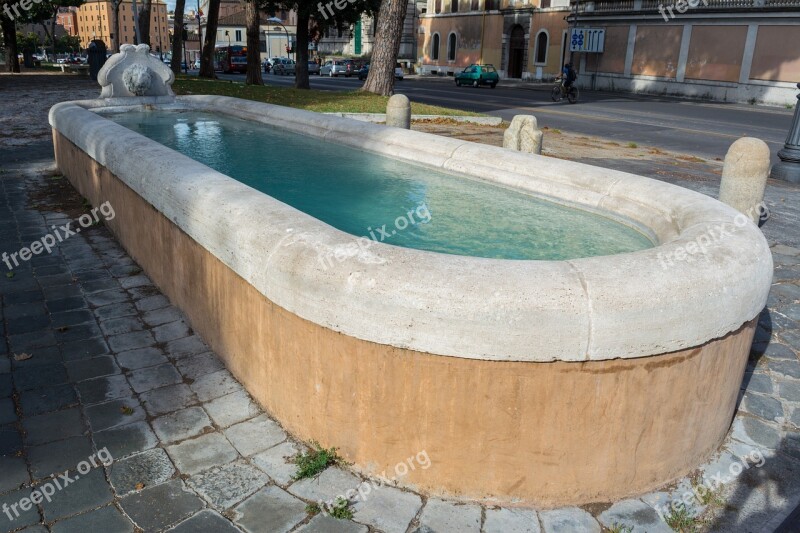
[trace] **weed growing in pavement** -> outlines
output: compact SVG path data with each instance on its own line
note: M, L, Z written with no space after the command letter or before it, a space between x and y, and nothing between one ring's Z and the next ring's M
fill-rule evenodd
M322 511L321 510L320 506L316 503L312 502L307 504L305 509L306 513L310 515L314 515L318 514Z
M297 466L297 471L293 477L296 480L313 477L323 471L330 466L345 463L337 453L336 448L324 449L315 441L311 441L312 450L308 452L303 452L294 457L294 462Z
M627 146L627 147L632 148L638 148L638 144L634 142L629 142Z
M633 529L632 527L619 524L615 522L612 525L609 529L609 533L632 533Z
M349 506L349 502L345 498L339 497L331 507L329 513L332 517L339 519L348 520L353 518L353 513Z
M670 528L679 533L694 533L698 531L700 527L700 521L684 506L680 506L672 509L669 514L664 516L664 520Z

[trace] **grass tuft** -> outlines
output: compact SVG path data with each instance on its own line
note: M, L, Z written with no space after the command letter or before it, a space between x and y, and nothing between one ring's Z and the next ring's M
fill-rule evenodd
M344 520L348 520L353 518L353 513L350 508L348 500L342 497L338 497L335 503L331 506L330 511L331 516L335 518Z
M313 477L323 471L330 466L343 463L343 459L337 455L336 448L324 449L316 442L312 441L312 449L308 452L303 452L294 457L294 462L297 466L297 470L293 477L296 480Z

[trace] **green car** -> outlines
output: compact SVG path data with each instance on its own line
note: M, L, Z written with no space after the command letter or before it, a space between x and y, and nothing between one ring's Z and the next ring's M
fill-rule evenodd
M466 85L471 85L478 88L481 85L489 85L493 90L499 82L499 76L493 65L480 65L472 64L461 72L455 75L455 82L457 86Z

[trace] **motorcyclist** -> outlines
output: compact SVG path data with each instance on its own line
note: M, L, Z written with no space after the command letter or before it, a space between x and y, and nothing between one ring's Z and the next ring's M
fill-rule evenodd
M562 70L562 82L566 93L569 89L577 79L577 74L571 63L567 63Z

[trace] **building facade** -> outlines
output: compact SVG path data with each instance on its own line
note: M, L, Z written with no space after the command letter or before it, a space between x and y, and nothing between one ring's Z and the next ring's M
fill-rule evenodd
M77 20L78 7L65 7L59 9L57 16L57 25L63 28L66 33L71 36L77 36L79 30Z
M597 0L569 4L566 0L428 0L426 12L420 15L418 38L417 70L423 74L451 75L472 63L492 63L504 78L552 80L571 57L579 73L578 85L588 88L696 97L724 101L793 104L800 75L800 0L679 0L673 5L670 0ZM602 30L604 42L603 52L571 54L569 45L572 27Z
M271 57L294 57L294 53L287 55L286 46L296 42L296 19L294 11L282 11L275 14L274 18L281 18L281 25L269 20L271 18L264 14L261 15L259 36L260 44L260 53L262 61ZM219 18L216 41L217 45L247 46L246 26L246 14L244 10Z
M119 5L119 36L114 35L112 11L112 3L108 1L89 1L78 8L77 15L78 34L81 38L82 46L86 47L94 39L101 39L110 50L120 44L136 44L134 17L134 4L132 0L122 0ZM168 51L170 47L170 42L166 3L160 0L153 0L151 10L150 40L151 50L155 52ZM137 10L141 11L141 2L136 3Z

